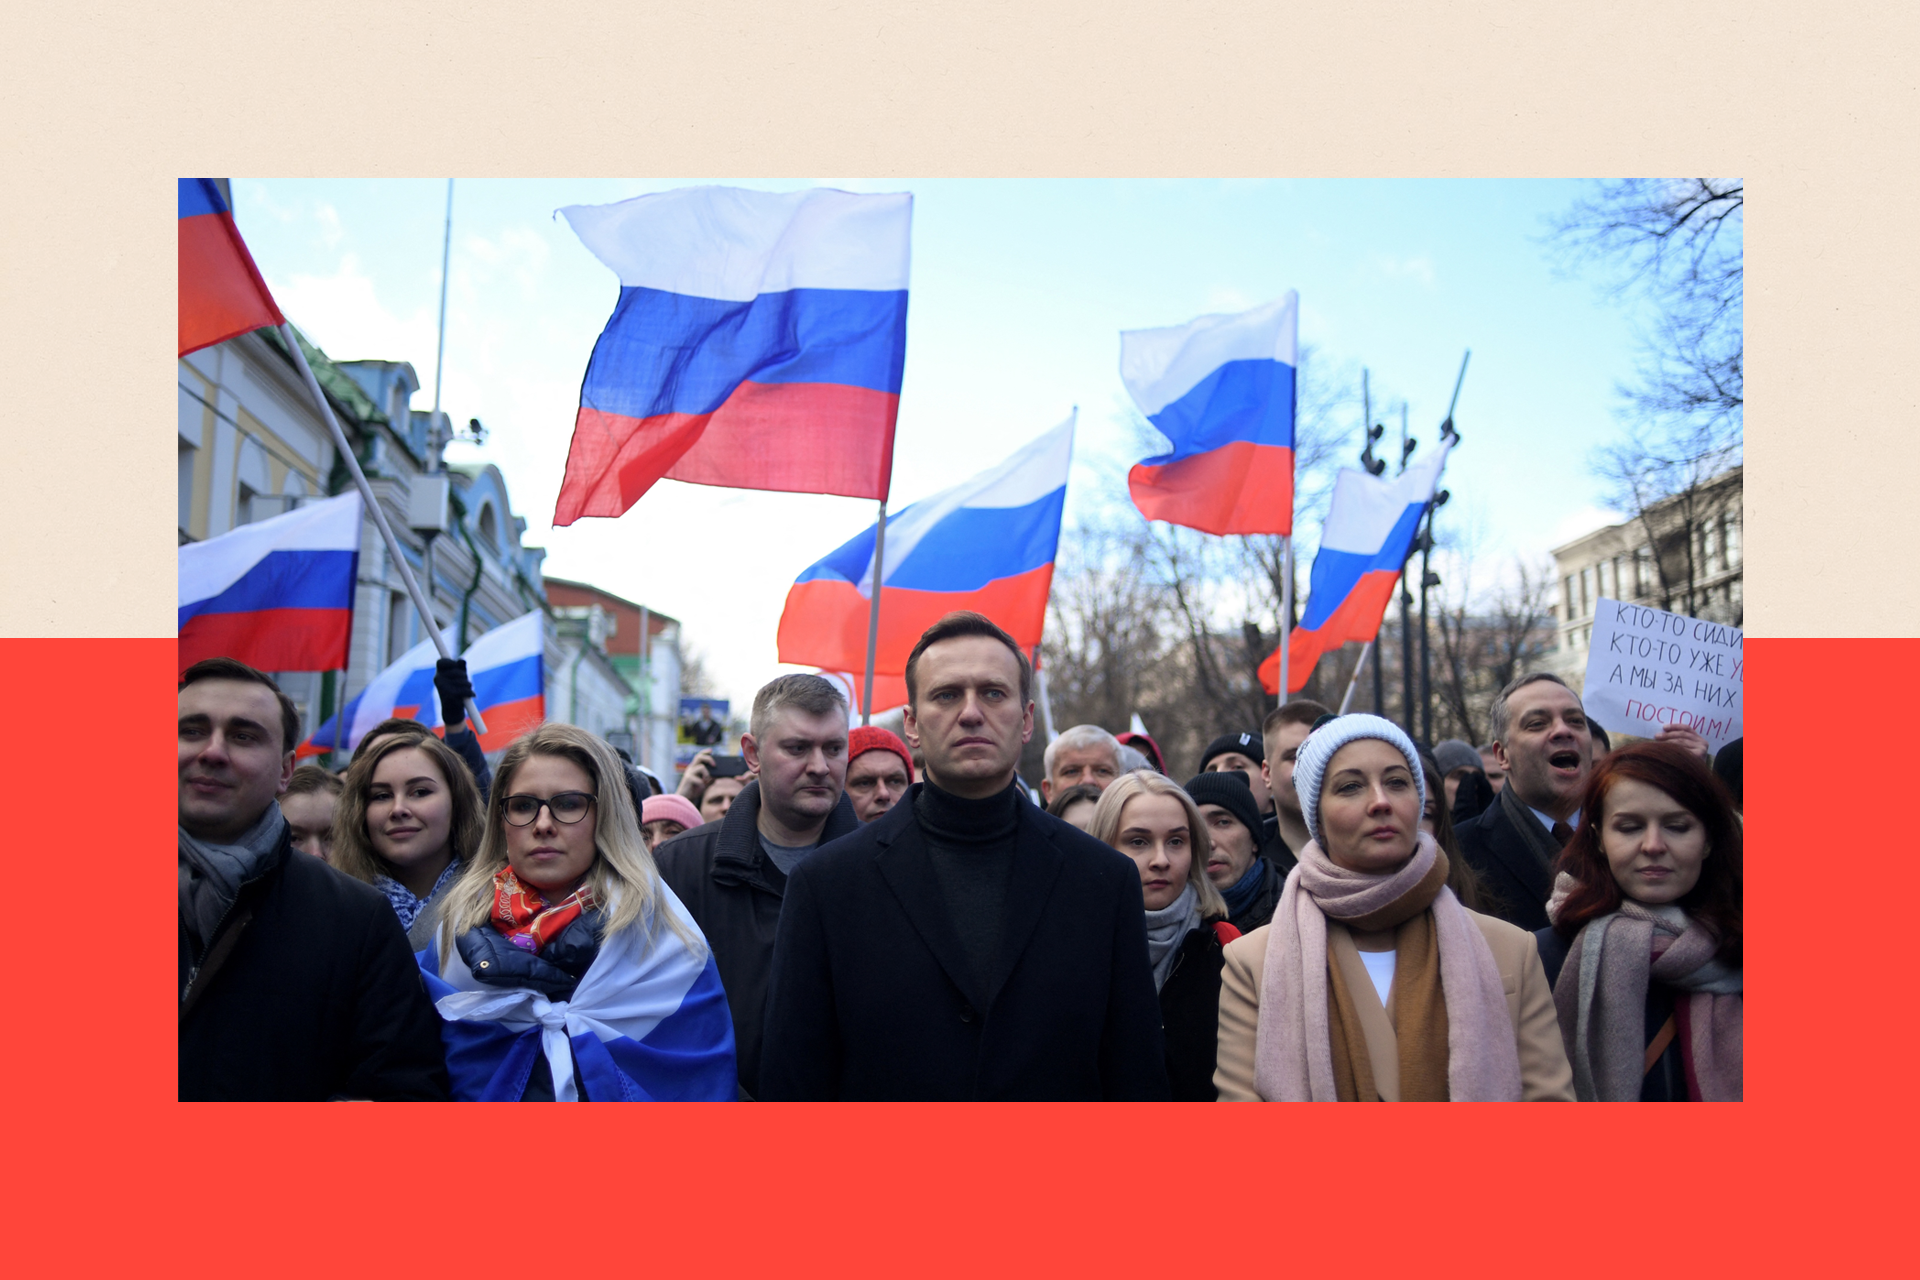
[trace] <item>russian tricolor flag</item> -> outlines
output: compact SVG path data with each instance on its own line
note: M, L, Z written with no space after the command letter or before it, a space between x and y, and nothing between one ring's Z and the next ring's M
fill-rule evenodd
M204 658L226 655L265 671L322 671L343 668L347 662L361 521L361 499L355 491L179 548L178 662L181 671Z
M1142 413L1173 444L1171 452L1145 460L1129 472L1129 489L1143 516L1216 534L1291 534L1298 293L1290 290L1282 299L1236 316L1207 315L1179 327L1122 332L1121 377Z
M567 526L582 516L618 517L662 477L698 484L884 499L889 489L892 444L904 363L912 198L909 193L864 195L821 189L780 193L698 186L601 206L572 206L561 210L588 249L619 276L621 297L589 360L554 525Z
M544 719L544 616L537 609L481 635L463 652L476 701L489 729L479 740L483 752L501 748ZM443 726L432 681L439 652L429 637L383 670L335 716L327 719L297 751L302 758L331 750L353 751L370 730L388 718L413 719L438 730ZM456 642L450 628L441 633L450 647ZM346 724L344 739L339 726Z
M1290 694L1302 690L1318 658L1348 641L1363 642L1375 639L1450 448L1450 440L1429 459L1390 481L1346 468L1337 477L1331 506L1311 572L1309 598L1304 616L1291 633L1288 681ZM1268 694L1278 693L1279 649L1260 666L1258 676Z
M1075 425L1071 418L988 471L888 516L875 664L877 694L880 674L902 676L910 652L928 626L953 610L973 610L989 617L1026 649L1040 643L1063 513ZM778 630L779 660L842 672L865 672L876 529L870 528L803 572L790 590Z
M285 323L237 230L229 205L214 179L178 179L178 274L179 352L180 356L257 328Z

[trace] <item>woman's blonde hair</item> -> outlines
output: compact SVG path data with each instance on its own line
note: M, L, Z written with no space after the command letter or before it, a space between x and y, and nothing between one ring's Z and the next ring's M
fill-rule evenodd
M454 950L454 940L466 931L487 925L495 900L493 876L508 865L504 812L518 769L533 755L569 760L593 780L595 857L585 878L606 914L602 942L638 924L646 928L649 939L657 939L662 924L698 957L708 954L703 938L675 913L662 909L662 888L656 866L644 843L623 766L611 747L601 739L572 725L545 722L514 742L504 753L494 778L478 851L449 891L439 911L434 931L443 973Z
M390 734L362 754L349 767L333 818L331 866L370 885L381 876L393 877L393 867L373 847L367 831L368 794L376 767L388 756L403 749L421 749L433 761L449 791L452 808L448 838L453 859L469 863L481 843L482 807L479 792L463 760L434 735L424 732L417 734Z
M1229 913L1223 898L1206 874L1206 865L1211 855L1211 840L1204 820L1195 802L1179 785L1164 775L1147 768L1124 774L1108 785L1101 795L1089 829L1091 835L1117 849L1124 807L1131 799L1145 795L1163 795L1177 798L1186 814L1192 852L1189 869L1189 881L1196 887L1202 919L1226 918Z

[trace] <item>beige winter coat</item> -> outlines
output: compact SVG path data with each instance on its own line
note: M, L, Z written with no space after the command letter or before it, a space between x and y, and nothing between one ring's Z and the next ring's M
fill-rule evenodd
M1523 1094L1525 1101L1572 1101L1576 1098L1552 995L1532 935L1502 920L1468 911L1489 946L1501 976L1520 1060ZM1221 1101L1260 1101L1255 1089L1255 1042L1261 986L1271 928L1268 924L1227 944L1220 996L1219 1041L1215 1079ZM1337 921L1327 920L1329 942L1359 1009L1382 1100L1398 1100L1397 1069L1379 1070L1382 1062L1393 1064L1394 1054L1375 1051L1392 1045L1392 1024L1359 960L1351 936Z

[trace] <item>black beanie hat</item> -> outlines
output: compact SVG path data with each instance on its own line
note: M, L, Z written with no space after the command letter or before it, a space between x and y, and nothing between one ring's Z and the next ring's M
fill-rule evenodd
M1199 769L1204 772L1208 764L1214 757L1230 752L1238 753L1245 756L1256 764L1264 763L1264 744L1260 734L1230 733L1219 736L1208 745L1200 760Z
M1259 848L1263 840L1262 824L1256 803L1249 785L1238 771L1217 771L1202 773L1187 781L1184 788L1197 805L1214 804L1226 810L1242 823L1251 833L1255 850Z

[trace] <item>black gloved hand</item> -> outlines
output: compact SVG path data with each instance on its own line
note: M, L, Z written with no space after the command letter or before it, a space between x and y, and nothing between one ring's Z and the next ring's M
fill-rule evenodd
M473 689L464 659L442 659L437 660L433 683L439 700L442 720L449 733L465 728L466 703L473 698Z

